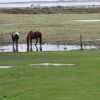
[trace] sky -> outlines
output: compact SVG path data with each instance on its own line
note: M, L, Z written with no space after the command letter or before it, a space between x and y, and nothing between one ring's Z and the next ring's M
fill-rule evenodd
M32 1L30 0L0 0L0 2L16 2L27 1Z
M0 0L0 2L4 3L5 2L23 2L21 1L25 2L29 1L27 2L32 1L59 1L57 0ZM82 0L83 1L88 1L86 0ZM98 0L94 0L95 1L100 1ZM81 0L77 0L77 1L81 1ZM90 0L90 1L94 1L92 0ZM66 1L68 0L64 0ZM70 1L71 0L69 0L69 1Z
M0 2L21 2L21 1L26 1L27 2L27 1L39 1L39 0L0 0ZM53 1L53 0L45 0L45 1ZM40 1L44 1L44 0L40 0ZM55 1L55 0L54 0Z

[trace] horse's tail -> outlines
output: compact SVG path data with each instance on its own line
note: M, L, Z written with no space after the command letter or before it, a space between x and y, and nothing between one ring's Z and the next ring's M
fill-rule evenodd
M29 41L28 39L28 35L26 38L27 45Z
M13 34L11 36L13 41Z
M28 35L26 39L27 45L27 51L29 51L30 39L30 35Z

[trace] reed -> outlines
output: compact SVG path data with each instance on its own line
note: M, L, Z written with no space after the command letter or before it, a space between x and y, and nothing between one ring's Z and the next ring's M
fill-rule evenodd
M72 14L73 12L73 14L77 13L78 14L83 14L96 13L100 13L100 7L94 7L96 6L91 7L85 6L87 7L65 7L61 6L51 7L44 7L38 6L40 7L34 7L30 8L32 7L28 8L1 8L0 11L1 13L16 14L60 14L58 13L67 14Z

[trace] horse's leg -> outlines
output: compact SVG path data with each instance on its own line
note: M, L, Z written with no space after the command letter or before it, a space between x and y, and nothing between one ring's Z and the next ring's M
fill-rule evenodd
M42 45L40 43L40 51L42 51Z
M29 52L29 40L27 40L27 52Z
M13 51L14 52L15 52L15 48L14 47L15 41L12 41Z
M36 49L37 52L38 50L38 49L37 45L35 45Z
M36 49L36 51L38 51L37 42L38 44L38 39L37 37L35 45Z
M18 52L18 41L16 41L16 52Z
M30 51L34 51L32 49L32 38L30 41L30 47L31 45Z
M42 38L39 38L40 47L40 51L42 51Z

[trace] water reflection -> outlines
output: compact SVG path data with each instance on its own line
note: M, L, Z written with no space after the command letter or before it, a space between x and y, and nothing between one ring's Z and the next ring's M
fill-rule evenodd
M42 51L65 51L76 50L80 50L80 46L78 45L55 45L49 44L46 44L42 45ZM5 46L0 46L0 52L13 52L12 45L7 45ZM19 44L18 49L19 47L19 52L27 52L27 45L25 44ZM92 49L96 49L96 46L83 46L83 49L91 50ZM38 48L39 50L39 45L37 45L37 48L36 48L34 44L33 43L32 49L33 47L33 51L37 51L37 49Z
M100 22L100 19L93 19L89 20L66 20L66 22L80 22L89 23L96 22Z
M74 2L71 1L73 0L68 0L68 3L67 0L65 0L65 3L64 1L63 3L64 0L61 1L63 2L58 2L61 0L58 1L54 0L55 1L51 0L50 1L52 2L47 2L47 0L44 0L46 2L32 2L34 3L30 2L24 3L25 2L21 3L1 3L0 6L2 8L8 7L13 8L27 7L46 7L59 6L63 6L67 7L65 6L72 7L70 6L75 7L87 7L91 6L89 7L94 6L92 7L97 6L99 6L100 4L100 2L93 2L93 0L90 0L90 2L86 2L86 0L80 1L82 0L74 0ZM38 0L32 0L35 1L40 1ZM41 1L43 0L41 0L39 0Z

